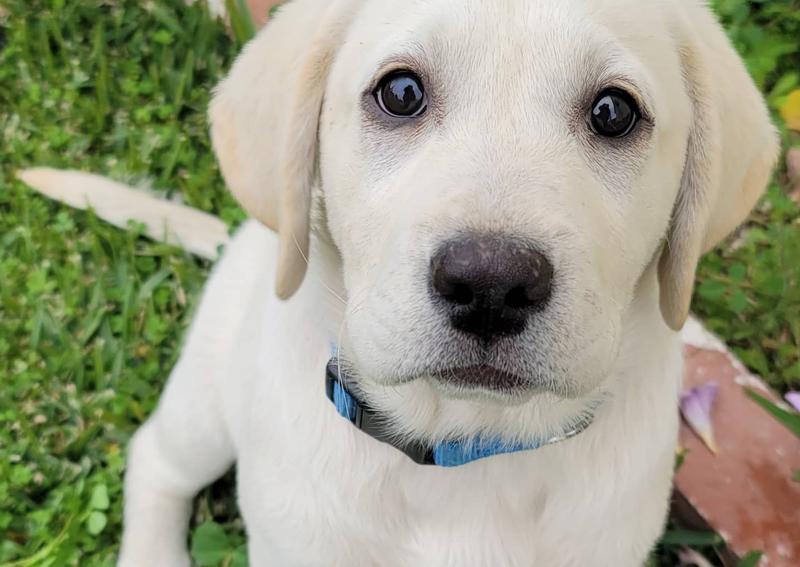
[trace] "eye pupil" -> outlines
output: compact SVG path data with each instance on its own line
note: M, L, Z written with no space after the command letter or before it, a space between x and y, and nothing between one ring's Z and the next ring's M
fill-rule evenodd
M625 92L614 89L610 89L600 93L593 104L590 116L590 126L596 134L606 137L623 137L631 133L639 117L639 110L633 98Z
M411 117L418 116L424 112L426 105L425 92L421 80L411 72L403 71L389 74L381 80L375 92L376 99L381 110L390 115L400 117Z

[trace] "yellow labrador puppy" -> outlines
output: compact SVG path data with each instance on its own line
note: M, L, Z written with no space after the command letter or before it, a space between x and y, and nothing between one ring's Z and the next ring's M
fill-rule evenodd
M125 566L188 565L187 526L192 497L236 462L239 502L247 529L251 566L331 565L640 566L663 527L672 476L681 357L677 333L687 316L698 257L742 222L766 184L777 150L776 136L759 93L708 8L693 0L294 0L247 46L216 93L211 110L213 143L229 187L254 218L233 239L208 284L199 312L157 410L132 440L126 484L125 526L120 563ZM187 223L177 236L187 242L218 239L218 226ZM164 217L178 225L187 212L172 204Z

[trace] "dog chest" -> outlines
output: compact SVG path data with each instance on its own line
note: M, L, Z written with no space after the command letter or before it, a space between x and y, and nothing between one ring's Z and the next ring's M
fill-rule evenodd
M499 456L456 469L420 466L358 432L334 414L322 423L310 424L308 431L294 432L294 437L266 434L263 446L252 445L239 458L239 501L248 531L253 565L592 565L598 554L608 554L609 564L620 565L643 552L631 550L629 541L597 546L596 542L615 542L614 534L641 530L658 531L660 522L638 522L636 507L650 507L661 499L646 496L642 486L614 489L599 459L594 470L572 470L565 464L575 456L559 447L548 454ZM668 490L668 474L654 481L648 489L660 493ZM328 432L326 436L313 435L317 426Z

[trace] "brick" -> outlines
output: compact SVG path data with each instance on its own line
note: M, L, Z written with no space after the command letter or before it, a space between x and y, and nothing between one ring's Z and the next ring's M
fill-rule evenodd
M684 423L681 428L680 442L689 452L676 477L677 499L688 505L725 539L731 552L739 558L753 549L765 552L760 567L796 567L800 565L800 483L792 480L793 471L800 469L800 440L774 418L745 395L743 386L748 386L774 400L778 399L759 378L752 376L721 343L708 334L704 336L696 321L691 321L685 334L685 388L715 381L720 387L713 414L714 433L720 452L714 456Z
M247 0L247 3L253 16L253 19L257 26L262 26L267 20L270 9L275 6L282 3L282 0Z

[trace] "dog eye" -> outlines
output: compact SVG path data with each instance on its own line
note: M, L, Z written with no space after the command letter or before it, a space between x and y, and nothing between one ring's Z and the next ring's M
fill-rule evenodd
M382 111L391 116L407 118L419 116L424 112L427 106L427 99L423 85L419 77L409 71L394 71L381 79L374 93L376 101Z
M624 137L632 132L638 121L640 114L639 108L631 95L619 89L608 89L601 92L596 98L592 106L589 118L590 127L594 133L606 137Z

